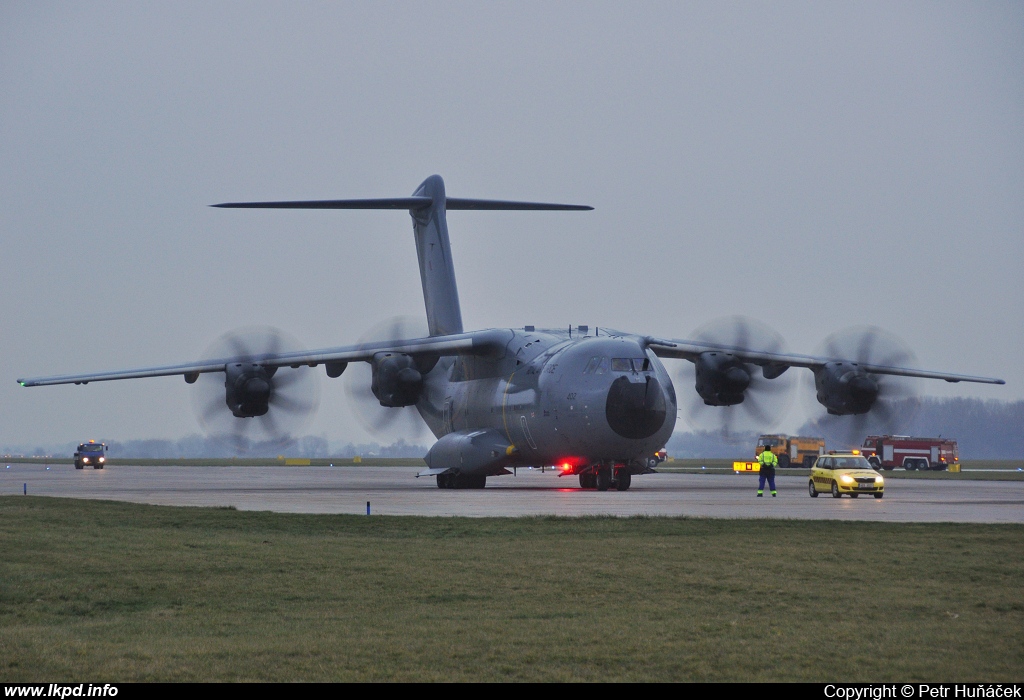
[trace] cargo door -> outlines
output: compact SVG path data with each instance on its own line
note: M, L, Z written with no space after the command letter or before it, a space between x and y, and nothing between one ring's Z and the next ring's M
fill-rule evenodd
M883 444L882 453L882 460L885 462L892 462L894 459L894 446L890 444Z

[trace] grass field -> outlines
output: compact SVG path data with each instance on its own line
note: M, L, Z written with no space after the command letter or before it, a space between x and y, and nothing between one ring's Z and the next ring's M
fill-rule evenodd
M1024 674L1024 526L629 518L452 519L278 514L28 497L1 497L0 510L0 681L257 680L366 681L674 681L678 680L1019 681Z

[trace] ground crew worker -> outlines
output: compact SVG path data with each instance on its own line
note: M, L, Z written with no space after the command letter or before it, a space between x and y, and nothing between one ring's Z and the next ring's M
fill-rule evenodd
M775 469L778 465L778 458L771 449L766 448L758 457L759 467L759 487L757 493L757 497L763 497L763 491L766 479L768 482L772 497L777 497L775 481Z

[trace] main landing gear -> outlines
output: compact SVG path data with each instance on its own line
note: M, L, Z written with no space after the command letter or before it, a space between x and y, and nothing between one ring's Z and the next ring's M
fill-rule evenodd
M467 475L456 473L445 473L443 474L438 474L436 478L438 488L445 489L481 489L485 488L486 482L486 475Z
M591 471L581 472L579 476L580 486L584 489L595 489L599 491L606 491L613 488L619 491L625 491L629 489L631 484L631 473L626 465L613 466L609 464L601 464Z

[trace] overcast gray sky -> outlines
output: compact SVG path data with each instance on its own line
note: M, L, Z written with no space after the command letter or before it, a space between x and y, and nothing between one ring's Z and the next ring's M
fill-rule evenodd
M0 443L183 436L197 431L186 384L177 377L24 390L16 377L191 361L226 330L258 323L281 327L312 348L355 342L383 317L424 315L411 228L405 212L232 211L205 206L229 200L406 196L429 174L441 173L452 196L590 203L587 213L453 212L448 218L466 328L586 324L681 338L712 318L743 313L777 328L793 352L813 352L828 334L851 325L875 324L904 338L924 368L1003 377L1005 388L926 382L925 394L1024 399L1024 3L740 3L517 3L0 2L0 232L4 307L0 325ZM321 409L309 432L333 439L364 439L341 387L346 378L323 383Z

